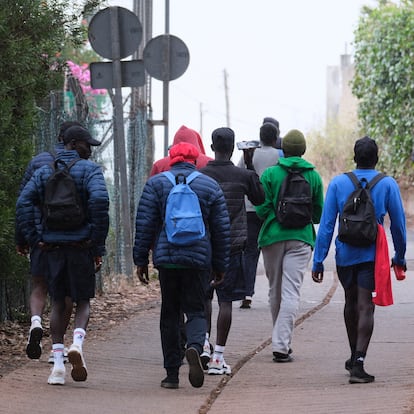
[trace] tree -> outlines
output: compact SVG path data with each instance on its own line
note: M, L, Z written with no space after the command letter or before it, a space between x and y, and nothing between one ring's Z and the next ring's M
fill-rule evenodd
M410 0L403 0L397 3L391 1L381 0L376 8L364 8L355 33L355 74L352 87L353 92L359 100L358 113L364 132L377 140L382 150L379 164L384 170L398 178L406 175L412 183L414 176L410 156L413 148L414 130L414 2Z
M0 10L0 97L0 134L2 145L2 153L0 159L0 300L3 305L0 309L0 320L4 318L4 291L9 280L23 279L22 269L28 266L14 252L14 222L15 204L23 171L33 153L33 136L36 129L36 114L41 103L50 91L63 88L65 64L60 56L60 52L68 42L76 44L82 41L82 27L80 23L82 15L92 10L101 1L95 0L67 2L63 0L3 0Z

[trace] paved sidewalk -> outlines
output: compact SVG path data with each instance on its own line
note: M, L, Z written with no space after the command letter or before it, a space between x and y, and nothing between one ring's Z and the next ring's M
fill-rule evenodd
M73 382L68 371L66 386L51 386L46 383L50 367L45 354L40 361L30 361L22 367L0 379L0 413L15 414L37 413L48 414L62 413L93 414L119 413L128 414L178 413L182 414L234 412L238 414L263 412L267 413L374 413L381 412L404 413L414 412L414 271L408 272L406 281L397 283L393 275L394 305L386 308L377 307L375 328L366 363L366 370L377 377L373 384L349 384L344 365L349 353L342 314L343 304L343 292L340 286L335 289L332 258L327 264L324 283L320 285L313 283L309 272L303 286L299 323L295 330L292 346L295 362L287 364L273 364L270 344L271 319L267 301L267 281L260 265L252 310L241 310L235 302L233 312L233 322L226 350L226 362L232 366L233 376L206 376L204 386L196 390L188 382L188 368L185 364L180 371L180 389L169 390L159 387L164 374L159 334L159 308L155 307L137 315L121 325L107 331L104 339L85 342L85 353L88 366L88 380L82 384ZM332 298L326 303L322 302L333 289ZM406 257L414 256L411 244ZM215 304L213 318L217 317L217 308ZM414 260L408 266L414 269Z

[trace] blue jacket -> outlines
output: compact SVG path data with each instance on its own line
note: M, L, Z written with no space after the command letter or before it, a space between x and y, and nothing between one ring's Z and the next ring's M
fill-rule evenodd
M375 207L377 222L383 225L385 216L388 212L390 220L390 227L395 253L393 260L398 265L405 265L406 239L405 214L397 182L392 177L386 176L375 185L371 191L371 196ZM333 178L328 187L315 245L313 264L313 271L324 271L323 262L329 251L337 220L349 195L355 188L351 180L344 173ZM337 266L347 266L367 262L373 262L375 258L375 243L367 247L356 247L339 241L336 237L335 241L336 253L335 257ZM379 172L374 169L357 169L353 171L359 180L364 177L369 181Z
M100 166L91 161L82 159L73 166L70 171L75 180L77 188L81 196L84 208L87 213L87 220L84 226L77 229L65 231L51 231L43 225L36 227L36 218L44 196L45 184L53 171L51 165L46 165L38 169L23 189L17 201L16 210L17 227L32 247L41 241L48 243L63 243L83 241L88 240L92 241L93 251L93 256L101 256L105 254L105 243L109 226L109 199L103 174ZM64 150L57 155L56 159L61 159L67 163L80 156L75 150Z
M190 246L177 246L169 243L163 226L165 215L166 200L173 184L161 173L149 178L144 187L137 210L135 240L133 251L134 263L138 266L143 266L149 263L149 251L153 248L152 260L155 267L171 266L172 265L205 270L226 271L228 266L230 247L230 222L225 200L222 190L215 180L203 174L192 181L191 187L198 196L206 228L206 234L204 238ZM170 171L175 175L182 172L186 177L196 169L194 165L186 162L181 162L173 165Z

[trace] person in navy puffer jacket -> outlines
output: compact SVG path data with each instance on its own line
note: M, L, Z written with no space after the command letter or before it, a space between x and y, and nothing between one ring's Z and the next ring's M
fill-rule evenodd
M31 359L39 359L42 353L41 340L43 336L42 317L47 301L47 282L45 272L46 265L43 252L36 246L32 249L30 249L21 232L16 229L15 237L16 243L16 250L19 255L24 256L30 255L31 292L30 298L31 323L26 350L27 356ZM47 151L41 152L32 158L25 171L20 187L19 195L37 170L43 166L53 163L56 155L64 150L63 137L66 130L73 126L82 126L78 121L66 121L61 124L59 131L57 142L53 151ZM69 324L72 312L72 305L69 300L66 307L66 317ZM37 226L41 226L41 213L37 210Z
M187 349L185 355L189 365L189 381L193 387L202 387L204 380L204 374L200 359L203 348L206 330L205 300L206 288L212 271L215 283L221 283L228 266L230 249L230 221L225 199L222 190L216 181L202 173L191 182L190 187L198 196L206 230L205 236L189 246L177 246L168 242L164 226L166 201L173 184L164 174L160 173L150 178L145 184L136 214L136 231L133 252L134 263L137 267L137 275L142 283L148 283L149 250L153 250L152 259L154 267L158 269L162 300L160 319L161 338L164 361L167 377L162 380L161 387L168 388L179 388L179 370L181 361L179 326L181 309L186 316ZM186 177L196 169L195 162L199 154L198 149L191 144L182 142L172 146L169 152L171 171L174 175L182 174Z
M90 300L95 294L95 273L102 263L102 256L106 253L105 245L109 224L109 199L103 174L100 166L88 160L92 146L100 145L99 141L94 140L87 130L78 126L73 126L64 133L65 150L57 154L56 159L69 163L77 158L79 160L69 169L81 197L86 217L85 223L78 228L69 230L49 230L44 223L40 228L36 224L36 206L41 206L47 181L52 172L52 166L46 165L38 169L23 189L17 201L16 210L17 227L32 248L36 246L45 252L49 293L51 300L50 330L53 344L54 365L47 383L63 385L65 381L65 367L63 361L63 342L67 322L65 318L65 300L68 296L76 306L73 337L73 343L69 349L68 358L72 366L72 378L76 381L85 381L87 377L86 366L82 351L82 346L90 314Z

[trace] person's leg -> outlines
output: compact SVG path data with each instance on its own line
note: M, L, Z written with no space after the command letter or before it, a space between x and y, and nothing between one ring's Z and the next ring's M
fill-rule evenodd
M356 353L361 355L364 357L366 355L373 331L374 325L374 314L375 306L372 300L372 291L358 286L358 333L356 345Z
M67 262L67 271L68 275L65 281L66 293L76 305L75 311L73 335L73 342L68 351L68 359L72 366L71 375L74 381L85 381L87 378L87 370L84 357L83 346L90 315L90 299L94 297L95 293L95 266L92 253L88 250L75 248L67 248L62 250L64 250ZM68 314L65 314L66 319ZM64 322L67 323L67 318Z
M26 351L27 356L31 359L39 359L42 351L41 340L43 336L42 317L46 305L48 290L46 273L47 275L47 261L46 254L41 249L36 247L30 251L30 271L32 275L31 282L31 290L29 302L30 303L31 319L31 323Z
M345 294L344 316L344 320L349 344L351 353L351 357L347 361L345 365L346 369L350 370L354 361L358 334L358 288L355 283L348 288L344 290Z
M203 347L207 329L206 322L205 301L206 297L205 284L205 272L192 269L186 269L181 271L181 292L180 299L182 308L186 315L187 319L186 325L187 335L187 345L186 356L189 366L189 380L192 386L197 388L202 386L204 382L204 374L200 356L203 351Z
M216 344L223 347L226 345L227 340L231 326L232 320L232 302L227 302L219 301L219 311L217 321L217 335Z
M178 388L178 378L179 368L181 364L180 341L180 312L186 310L180 306L180 290L178 269L169 269L159 268L159 277L161 292L160 332L161 336L161 341L164 363L164 367L168 376L161 382L161 386L167 388ZM189 347L187 335L187 349Z
M265 247L262 249L265 271L269 286L269 301L273 324L275 324L279 313L281 300L281 291L283 258L285 247L285 242L279 242Z
M358 313L357 336L355 356L350 373L349 383L369 383L375 381L375 377L367 373L364 368L364 363L366 355L372 334L374 325L374 312L375 306L372 301L372 291L358 286Z
M260 250L258 246L258 237L262 222L255 212L247 212L247 226L248 234L244 257L245 263L244 271L246 287L246 297L242 302L240 308L250 308L252 298L254 294L254 290L256 278L257 265L260 254Z
M292 360L289 354L294 325L300 302L300 291L305 273L311 256L311 248L308 244L294 240L292 241L287 241L285 245L286 248L283 260L283 272L281 290L281 300L279 313L273 328L272 337L272 347L275 357L276 362L288 361Z
M65 382L65 370L63 357L64 349L64 337L66 330L66 322L64 292L65 264L64 256L58 251L54 251L47 254L48 269L49 273L48 283L51 300L50 325L50 332L52 340L53 366L52 371L48 379L48 383L52 385L63 385Z

